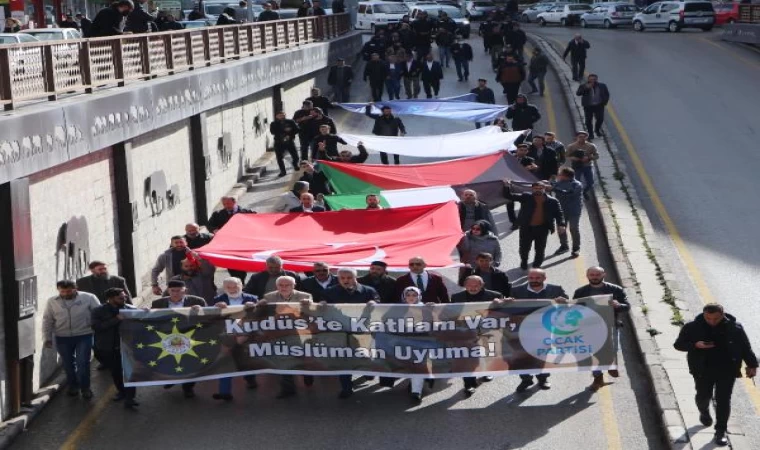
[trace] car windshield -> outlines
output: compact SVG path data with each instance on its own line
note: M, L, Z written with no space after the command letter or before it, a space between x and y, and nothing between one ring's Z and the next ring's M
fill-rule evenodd
M389 4L381 5L377 4L379 5L374 5L374 11L378 13L393 14L408 14L408 8L403 4Z
M455 19L462 18L463 16L460 10L455 8L437 8L438 12L434 12L436 8L431 8L428 10L428 14L434 17L439 16L441 12L445 12L450 18Z
M636 12L637 8L635 6L631 5L619 5L614 8L618 12Z
M719 5L714 5L714 10L717 11L731 11L733 8L733 6L729 4L717 4Z
M43 41L62 40L65 38L62 32L58 32L54 31L53 32L45 31L41 31L39 32L28 32L26 33L32 35L38 39Z
M592 8L588 5L568 5L569 10L572 11L582 11L589 10Z
M224 9L228 7L233 7L236 5L229 4L231 5L223 4L206 4L204 7L207 15L213 15L217 16L222 14Z
M18 42L16 38L11 36L0 36L0 44L11 44L16 43Z
M713 7L711 3L707 3L701 2L699 3L695 2L693 3L685 3L684 8L684 12L713 12Z

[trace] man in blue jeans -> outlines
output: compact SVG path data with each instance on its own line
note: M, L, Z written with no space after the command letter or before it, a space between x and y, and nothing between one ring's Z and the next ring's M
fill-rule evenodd
M90 386L90 364L93 342L93 331L91 327L91 312L100 306L100 302L94 294L77 291L75 282L71 280L62 280L57 283L58 295L53 297L48 300L43 316L43 335L45 348L53 348L54 342L66 374L69 396L77 396L81 392L83 398L90 399L94 396Z
M567 147L566 152L567 158L570 162L571 166L575 172L576 179L579 181L583 180L584 188L583 193L584 199L588 200L588 194L593 188L594 184L593 167L594 161L598 160L599 156L596 146L592 143L588 141L589 133L583 129L576 132L576 140Z

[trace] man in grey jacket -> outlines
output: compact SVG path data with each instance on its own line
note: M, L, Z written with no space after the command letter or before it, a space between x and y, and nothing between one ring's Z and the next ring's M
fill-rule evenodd
M158 278L161 273L165 271L165 280L170 280L176 275L181 273L182 269L182 260L187 259L187 253L191 252L187 246L187 243L184 237L178 235L171 238L170 248L165 251L158 257L154 266L151 272L151 282L154 295L162 295L163 291L159 285Z
M560 204L566 221L566 226L564 231L559 232L560 246L555 255L563 254L569 251L567 232L568 227L572 238L572 257L575 258L579 256L581 242L580 231L580 220L583 209L583 184L575 178L575 171L571 168L567 167L563 167L559 172L556 180L552 182L549 190L552 190Z
M58 295L53 297L48 300L43 316L43 336L45 348L52 348L54 342L66 374L69 396L78 396L81 390L82 398L91 399L93 395L90 385L90 363L93 341L93 331L91 327L91 317L92 311L100 306L100 302L95 295L84 292L78 292L74 281L68 280L62 280L57 283Z

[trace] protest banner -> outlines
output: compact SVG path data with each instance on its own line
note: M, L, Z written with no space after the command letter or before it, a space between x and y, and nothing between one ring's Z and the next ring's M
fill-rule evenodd
M432 378L539 373L546 372L604 370L616 367L616 351L613 337L614 313L608 303L611 296L596 296L580 299L574 304L556 304L549 300L518 301L500 304L478 303L428 305L380 304L303 305L293 303L269 304L250 309L242 307L190 309L127 310L121 326L122 352L126 386L169 384L262 373L329 375L345 374Z

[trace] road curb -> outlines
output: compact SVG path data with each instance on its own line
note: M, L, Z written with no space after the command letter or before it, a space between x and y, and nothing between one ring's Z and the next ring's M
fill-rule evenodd
M678 289L674 282L674 277L658 256L658 250L651 248L648 243L655 242L655 236L650 222L635 190L627 181L631 179L620 152L613 140L604 138L604 146L599 138L595 143L600 149L606 149L610 160L601 159L596 165L598 181L595 186L596 205L615 268L633 306L629 315L633 330L651 383L661 425L670 448L688 450L692 449L695 443L685 421L679 399L684 388L683 383L676 389L670 373L676 371L689 378L685 355L673 355L672 342L679 329L674 326L662 326L662 316L657 321L663 330L659 330L647 313L652 308L662 310L665 302L653 300L645 301L642 292L642 284L647 283L650 288L654 282L671 298L677 298ZM570 69L556 49L540 36L530 35L528 39L536 47L540 47L549 58L553 69L557 76L576 129L585 129L582 110ZM641 280L633 267L639 267L642 260L651 265L643 271L656 273L656 279ZM683 302L675 301L675 305L667 305L674 311L679 312L688 310ZM612 189L623 195L610 195ZM639 240L638 245L631 245L632 240ZM642 254L643 247L647 250L646 255ZM691 407L696 409L690 397ZM634 256L639 257L634 265Z
M31 422L36 418L43 409L62 389L65 384L65 376L62 372L51 379L51 383L36 392L36 396L29 406L22 407L22 411L16 416L4 422L0 423L0 450L10 449L16 438L26 430Z

